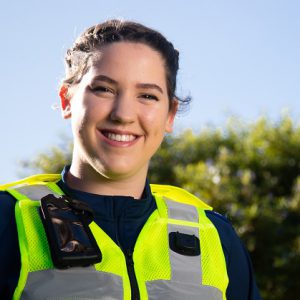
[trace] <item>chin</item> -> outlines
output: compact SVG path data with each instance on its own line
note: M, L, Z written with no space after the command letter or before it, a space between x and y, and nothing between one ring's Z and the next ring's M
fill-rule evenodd
M130 177L135 173L134 170L127 165L126 166L122 165L115 165L113 166L109 165L103 166L103 164L99 163L97 163L93 165L94 170L95 170L98 174L107 179L114 180L122 179Z

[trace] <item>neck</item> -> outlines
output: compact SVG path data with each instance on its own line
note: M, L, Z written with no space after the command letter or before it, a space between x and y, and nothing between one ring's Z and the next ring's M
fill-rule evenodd
M130 196L136 199L140 199L142 195L145 185L146 180L147 170L141 170L140 173L133 176L128 177L108 178L99 173L90 166L89 165L87 169L83 167L80 168L73 164L73 162L69 171L66 176L66 180L68 185L72 188L78 190L90 193L102 195L123 196Z

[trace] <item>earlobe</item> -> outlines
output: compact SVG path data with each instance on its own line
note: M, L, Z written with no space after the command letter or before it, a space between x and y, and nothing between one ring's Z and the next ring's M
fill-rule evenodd
M168 117L165 130L167 133L171 133L173 130L174 121L176 114L178 110L178 106L179 104L177 99L175 97L172 101L171 108L170 108Z
M60 89L59 94L61 102L62 115L64 119L67 119L71 117L71 105L70 100L68 96L68 87L62 85Z

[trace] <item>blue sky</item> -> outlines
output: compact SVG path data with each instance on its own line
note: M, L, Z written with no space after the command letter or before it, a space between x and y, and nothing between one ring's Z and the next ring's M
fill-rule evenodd
M1 66L0 79L1 89L0 132L2 139L0 151L0 183L18 179L18 161L31 158L39 152L44 152L53 145L61 143L60 135L64 134L71 136L70 123L61 119L60 111L51 109L52 104L58 103L57 94L59 83L64 73L63 59L65 51L86 27L110 18L123 18L141 22L160 31L167 36L180 51L180 70L178 80L178 95L190 95L194 98L189 112L177 118L176 132L192 127L196 132L208 124L223 126L230 115L236 115L249 122L255 121L260 115L266 115L275 121L279 119L282 111L288 109L297 123L300 117L300 1L255 0L251 1L210 1L194 0L184 1L168 0L162 1L156 0L144 2L135 0L125 1L56 1L19 1L2 2L0 15L1 51Z

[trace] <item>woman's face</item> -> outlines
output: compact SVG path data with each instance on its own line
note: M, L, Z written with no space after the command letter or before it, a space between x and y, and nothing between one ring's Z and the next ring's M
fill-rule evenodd
M95 172L107 178L114 179L128 178L134 176L146 176L149 160L157 150L163 139L165 132L171 132L177 108L177 103L170 107L167 93L166 78L164 62L160 54L148 46L140 43L117 42L104 47L95 55L99 58L94 59L91 67L76 87L72 88L70 100L62 98L63 113L65 118L71 118L74 141L73 163L91 173Z

